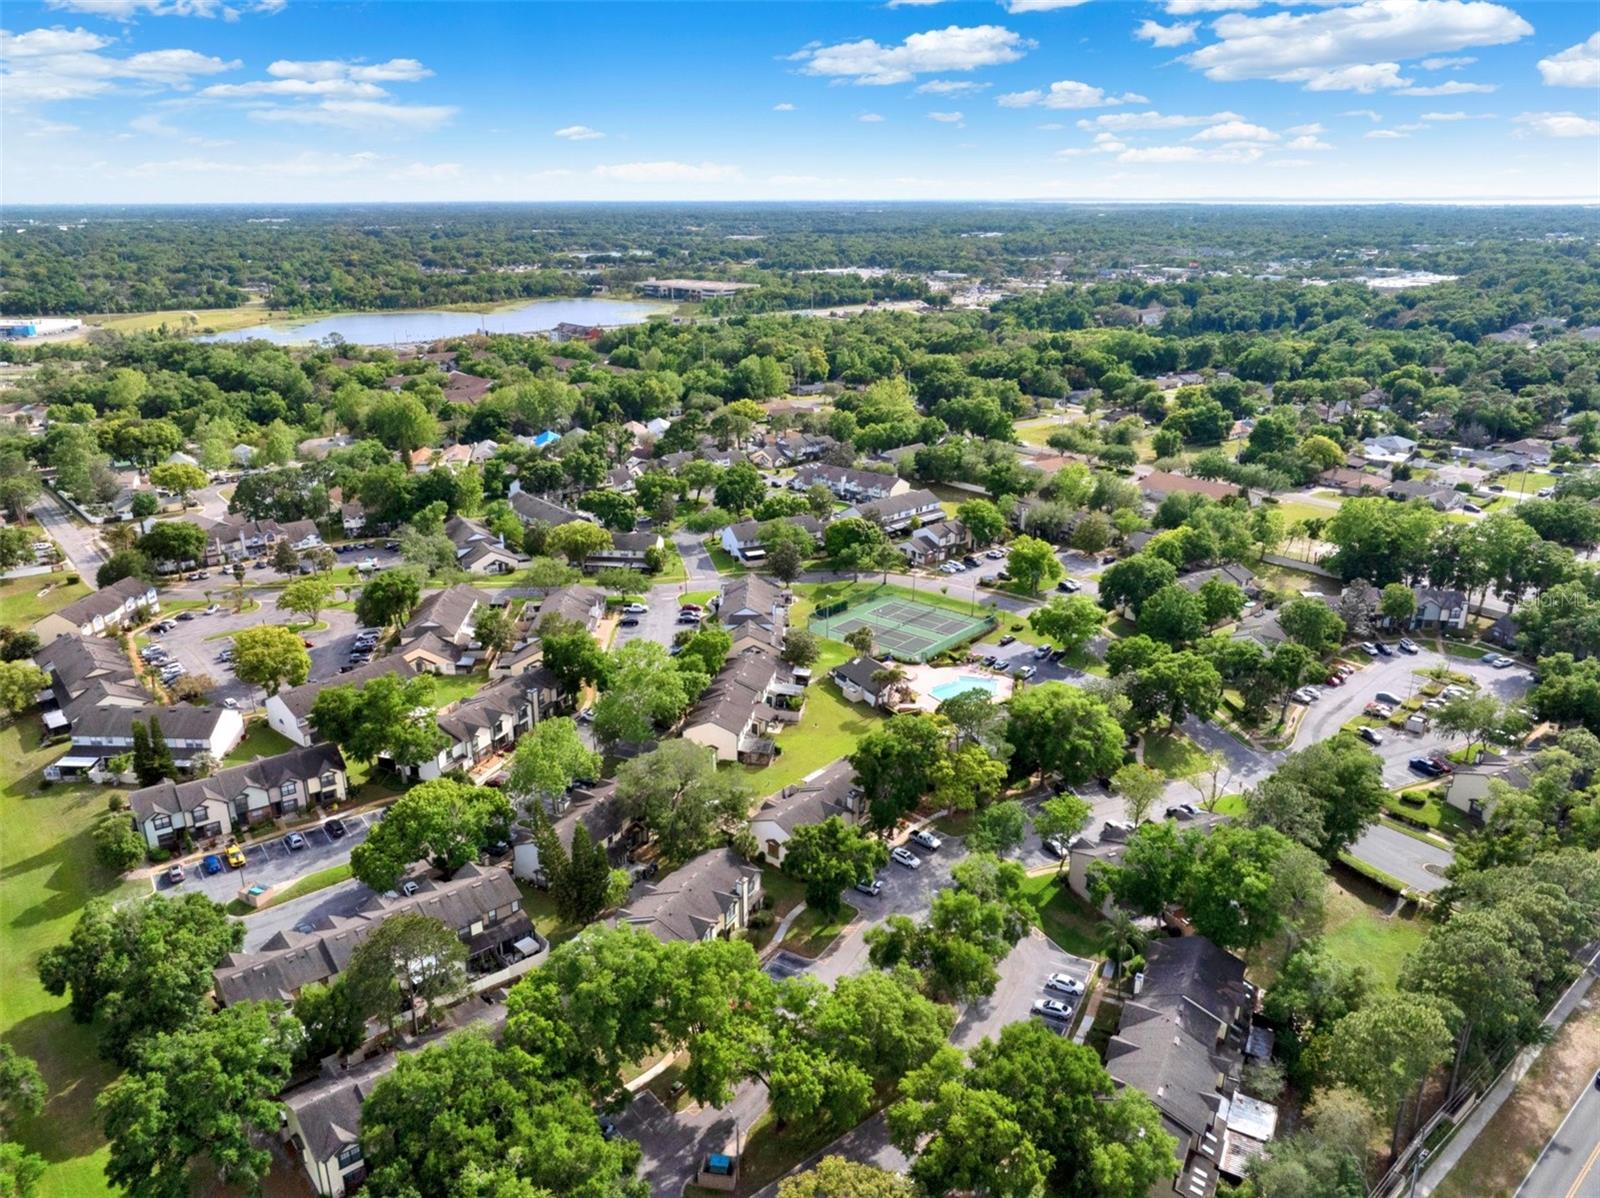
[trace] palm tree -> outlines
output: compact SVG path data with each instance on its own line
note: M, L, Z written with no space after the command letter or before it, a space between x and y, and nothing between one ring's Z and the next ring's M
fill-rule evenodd
M897 664L891 664L874 672L871 678L873 685L886 695L891 705L909 702L915 697L908 682L908 676L905 670Z
M1119 906L1114 906L1108 915L1101 939L1101 947L1116 967L1117 987L1119 994L1123 991L1127 967L1138 961L1148 939L1147 933L1138 925L1127 911Z

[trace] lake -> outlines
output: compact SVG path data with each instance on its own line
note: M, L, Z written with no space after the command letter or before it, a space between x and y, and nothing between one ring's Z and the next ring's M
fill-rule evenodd
M334 334L355 345L379 345L427 342L485 331L496 333L530 333L547 331L564 322L586 325L620 325L641 323L652 315L670 310L667 306L650 303L581 298L541 300L483 312L428 310L337 314L319 318L281 321L195 338L207 342L241 342L258 339L281 345L298 345L317 342Z

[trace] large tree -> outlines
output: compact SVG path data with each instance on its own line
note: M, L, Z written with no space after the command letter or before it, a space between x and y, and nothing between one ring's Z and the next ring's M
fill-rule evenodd
M794 829L784 847L784 869L806 883L806 905L827 914L836 914L842 907L841 893L857 882L871 877L887 864L888 854L883 842L837 816L832 816L816 824L800 825Z
M228 918L223 908L201 894L187 893L179 897L151 896L117 905L101 898L88 902L66 943L51 948L39 959L39 975L47 993L58 996L70 991L69 1012L76 1023L100 1022L102 1053L124 1064L136 1059L140 1041L149 1035L181 1029L201 1018L213 985L213 970L243 942L244 925Z
M376 891L392 890L408 867L425 857L448 876L478 856L488 844L508 839L512 817L511 804L499 790L475 786L450 778L440 778L417 785L400 797L362 843L351 851L352 874Z
M203 1178L248 1189L258 1188L270 1165L272 1155L265 1144L280 1129L278 1094L290 1077L293 1058L303 1033L298 1021L278 1003L248 1002L232 1005L181 1028L156 1035L141 1046L132 1067L104 1090L95 1103L111 1147L105 1175L114 1185L139 1198L186 1198Z
M543 803L554 801L576 781L598 779L601 772L601 757L585 745L572 718L561 717L542 721L518 739L506 789L520 800Z
M1100 632L1105 617L1103 611L1094 600L1082 595L1053 597L1044 607L1035 610L1029 614L1028 621L1034 631L1070 651L1079 649Z
M943 750L947 734L936 719L920 714L897 714L858 740L855 751L849 758L868 801L871 820L876 828L890 828L904 815L914 809L935 782L934 768Z
M673 738L662 743L657 749L626 762L617 773L614 799L629 818L638 819L659 842L663 854L670 860L682 861L709 847L721 829L746 819L750 796L737 774L719 771L710 749L692 742Z
M1016 538L1011 543L1007 566L1012 578L1026 591L1031 593L1052 584L1064 574L1064 569L1055 555L1054 549L1048 542L1024 535Z
M357 619L364 625L377 628L402 627L407 621L420 600L422 579L421 571L411 568L392 568L380 572L363 585L356 599L355 607Z
M1314 838L1307 836L1305 826L1295 827L1274 817L1272 810L1288 810L1281 801L1270 806L1266 801L1274 796L1254 791L1247 799L1250 822L1274 826L1331 861L1347 849L1377 817L1388 794L1382 780L1382 761L1353 734L1347 731L1289 754L1270 779L1275 787L1296 787L1314 802Z
M237 677L242 681L263 687L269 695L274 695L284 686L298 686L307 680L310 670L310 657L299 634L279 625L259 625L236 632L234 638L234 669Z
M318 692L308 719L319 738L337 744L348 758L368 764L384 756L400 767L413 766L433 758L447 741L435 722L432 706L433 678L425 673L408 678L397 675L380 675L357 687L347 685L329 686Z
M1096 777L1109 776L1122 760L1124 733L1102 701L1078 688L1054 681L1024 690L1010 700L1006 738L1014 747L1013 770L1027 774L1038 772L1053 775L1069 785L1078 785Z
M455 931L436 918L414 912L401 912L388 917L354 948L341 979L358 1010L370 1015L382 1015L392 1035L398 1013L410 1009L413 1034L432 1023L435 1009L464 997L467 989L467 948Z

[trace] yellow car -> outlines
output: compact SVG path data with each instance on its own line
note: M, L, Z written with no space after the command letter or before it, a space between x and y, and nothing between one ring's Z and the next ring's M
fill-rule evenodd
M230 868L241 869L247 864L246 856L242 848L236 844L229 844L224 851L227 863Z

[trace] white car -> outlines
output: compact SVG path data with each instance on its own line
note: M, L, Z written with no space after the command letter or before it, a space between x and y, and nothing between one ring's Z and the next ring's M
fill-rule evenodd
M1380 653L1375 643L1369 642L1364 642L1359 646L1368 656L1376 658Z
M922 863L920 858L903 847L897 847L890 852L890 859L897 864L910 869L919 869Z
M925 829L919 829L911 835L910 839L921 847L933 851L939 850L942 846L942 840L935 834Z
M881 893L884 883L880 878L875 878L864 879L856 883L854 888L859 892L874 897Z
M357 570L364 572L369 572L377 569L378 565L376 557L368 556L357 563Z
M625 614L635 615L647 613L649 609L648 605L641 603L631 603L624 606L622 610Z
M1031 665L1022 665L1014 671L1015 676L1020 679L1025 680L1031 679L1037 672L1035 667Z
M204 614L209 615L218 613L221 609L219 604L212 603L204 610Z
M232 697L224 698L223 705L227 710L237 710L239 706L238 700Z
M1032 1013L1046 1019L1065 1022L1071 1018L1073 1009L1070 1005L1054 999L1038 999L1032 1005Z
M1319 696L1317 692L1309 687L1304 687L1294 692L1293 696L1296 700L1304 704L1309 704L1315 702Z
M1061 992L1076 997L1081 996L1085 990L1084 984L1066 973L1052 973L1045 983L1045 989Z

